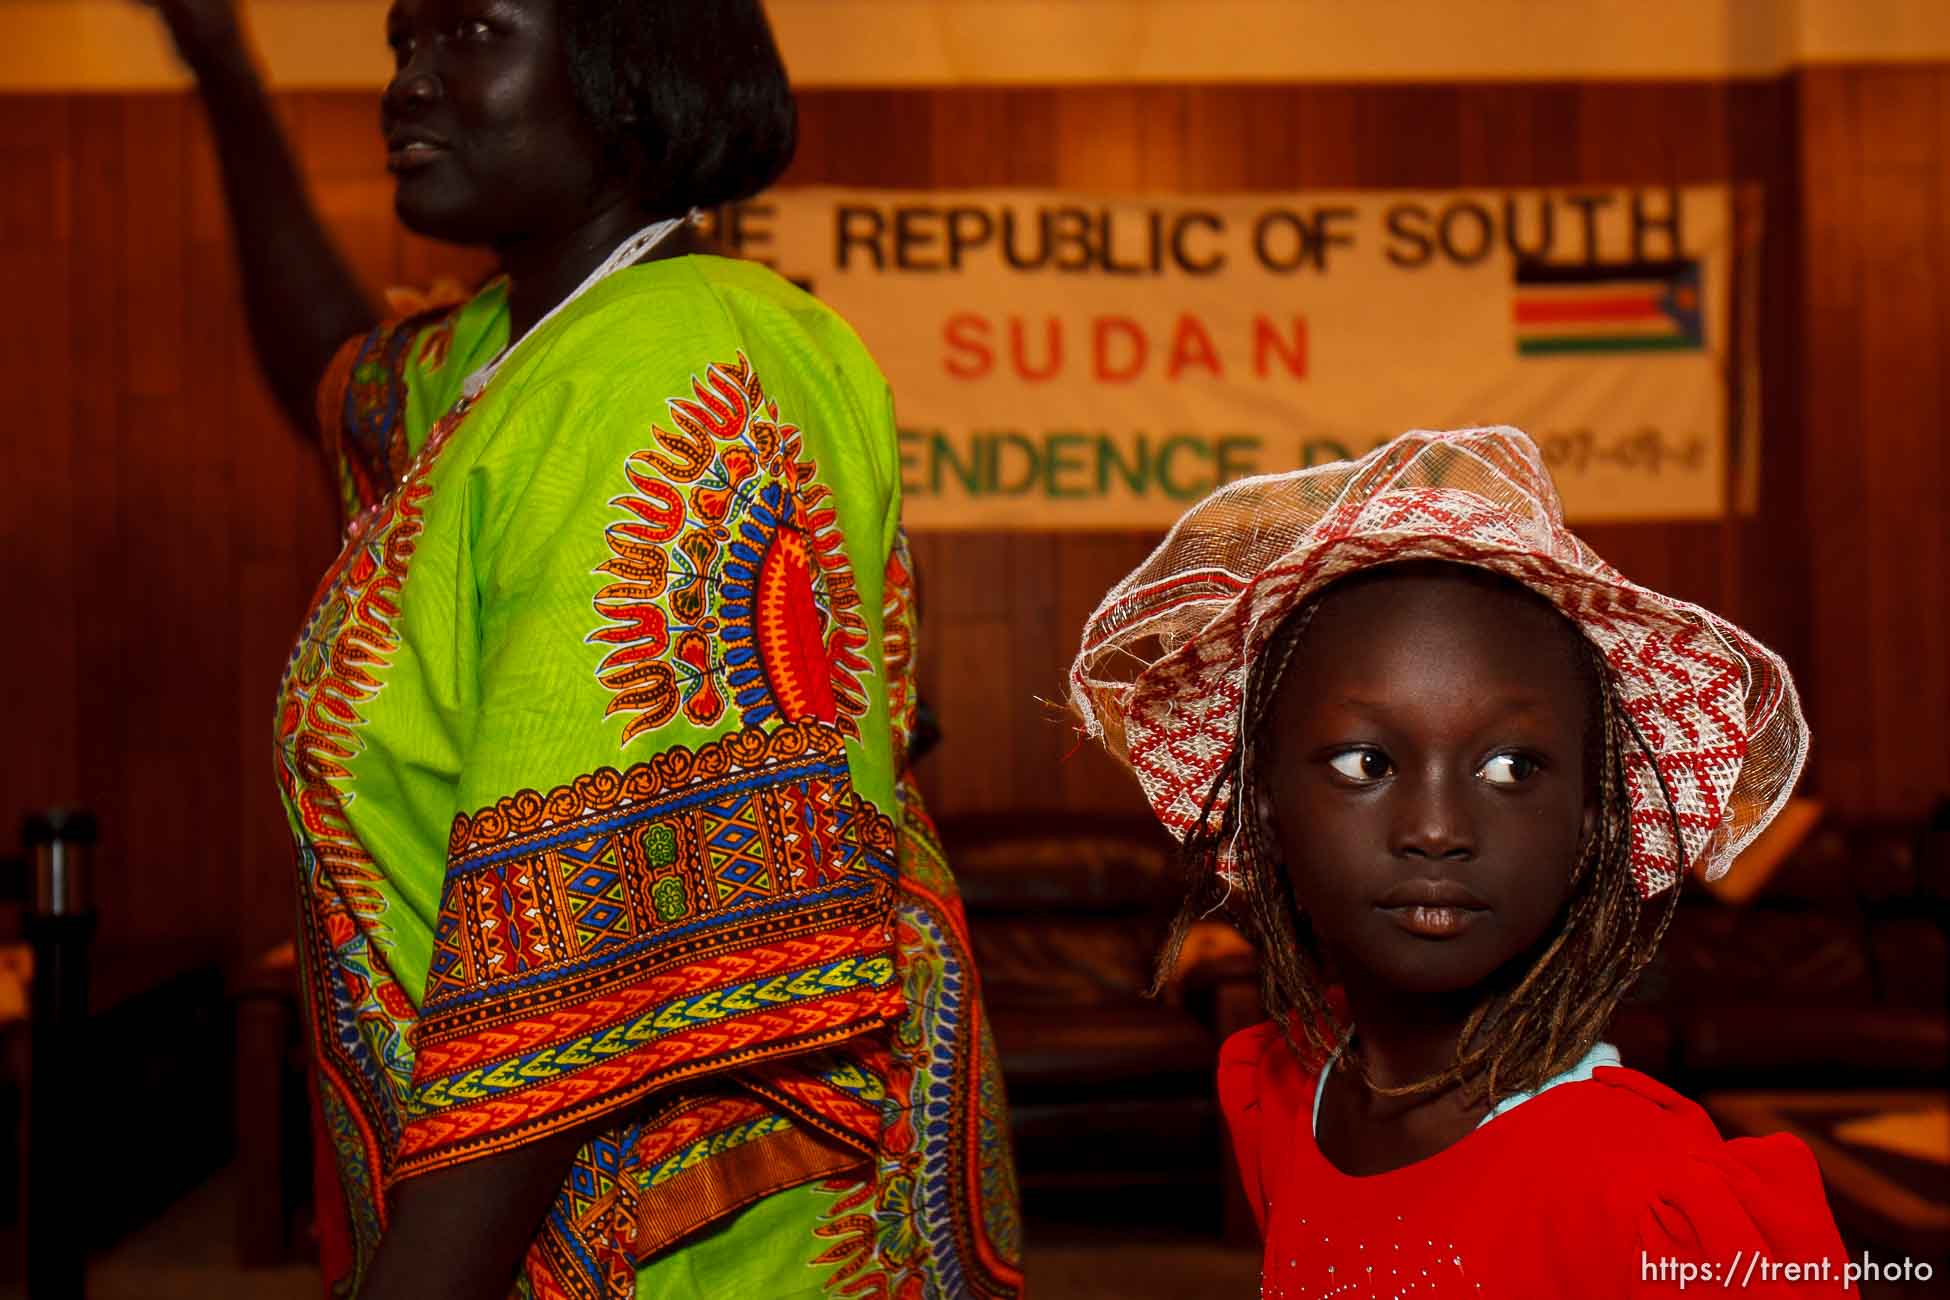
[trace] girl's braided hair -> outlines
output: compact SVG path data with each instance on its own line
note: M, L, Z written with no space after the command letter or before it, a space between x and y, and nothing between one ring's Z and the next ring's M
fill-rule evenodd
M1576 1064L1598 1040L1617 1006L1651 960L1671 921L1680 890L1676 885L1650 906L1642 905L1629 868L1630 843L1624 757L1629 744L1647 747L1616 695L1599 651L1579 635L1583 665L1597 697L1598 824L1573 865L1569 897L1557 932L1508 991L1491 995L1468 1015L1449 1068L1403 1087L1368 1086L1380 1096L1428 1095L1462 1085L1469 1100L1485 1104L1537 1087ZM1320 602L1338 583L1318 591L1282 624L1249 671L1242 711L1241 755L1208 789L1197 826L1180 847L1180 864L1189 885L1170 926L1156 975L1160 989L1175 971L1185 938L1195 920L1223 908L1258 952L1262 1001L1298 1054L1323 1060L1344 1044L1340 1064L1367 1072L1348 1026L1340 1024L1325 995L1330 981L1308 919L1296 905L1287 874L1256 811L1262 791L1259 758L1273 698ZM1219 846L1231 842L1238 876L1229 883L1217 871ZM1510 579L1501 579L1536 599L1543 599Z

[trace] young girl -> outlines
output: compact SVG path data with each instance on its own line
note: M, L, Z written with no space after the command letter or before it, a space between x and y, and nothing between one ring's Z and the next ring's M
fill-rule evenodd
M1224 905L1259 950L1269 1022L1234 1035L1221 1052L1220 1091L1245 1188L1264 1235L1264 1296L1482 1296L1517 1299L1675 1294L1684 1286L1740 1286L1744 1294L1847 1294L1843 1252L1811 1153L1789 1136L1724 1142L1700 1108L1621 1063L1601 1031L1661 938L1685 871L1717 877L1780 809L1803 766L1808 731L1781 659L1709 611L1636 587L1570 534L1534 444L1513 428L1406 434L1361 460L1233 483L1195 507L1091 616L1072 675L1072 699L1087 729L1133 769L1160 820L1183 840L1194 880L1165 968L1190 919Z

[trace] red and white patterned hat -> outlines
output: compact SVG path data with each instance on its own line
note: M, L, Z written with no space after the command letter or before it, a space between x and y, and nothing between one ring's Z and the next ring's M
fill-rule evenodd
M1503 573L1549 599L1600 650L1621 706L1646 744L1626 752L1632 870L1642 898L1672 886L1687 865L1715 880L1778 812L1798 779L1810 737L1787 667L1779 657L1717 614L1630 583L1565 527L1558 495L1533 441L1514 427L1405 433L1359 460L1243 480L1218 490L1183 516L1147 560L1112 589L1088 621L1070 677L1071 701L1086 730L1133 770L1158 818L1181 840L1196 826L1208 792L1238 752L1249 667L1288 615L1327 583L1360 570L1415 559L1449 560ZM1218 867L1230 879L1237 870L1226 845Z

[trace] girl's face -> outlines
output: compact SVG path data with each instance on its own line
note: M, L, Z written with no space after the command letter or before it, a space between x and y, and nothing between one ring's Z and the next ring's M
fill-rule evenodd
M1592 689L1575 628L1540 599L1461 566L1418 566L1383 573L1328 592L1312 617L1271 704L1261 766L1265 816L1300 906L1340 980L1380 992L1446 995L1474 988L1534 949L1558 921L1582 841L1596 828L1586 741L1595 727Z

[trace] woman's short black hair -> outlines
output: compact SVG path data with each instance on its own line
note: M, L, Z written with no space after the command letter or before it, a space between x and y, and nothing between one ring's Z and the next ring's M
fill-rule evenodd
M606 142L620 155L640 164L645 208L654 216L672 216L749 197L775 181L791 160L797 137L796 107L778 50L759 0L560 0L563 29L575 92Z

